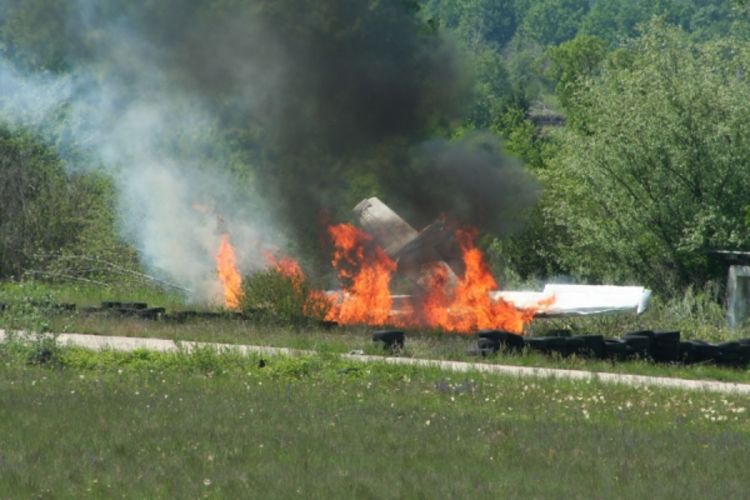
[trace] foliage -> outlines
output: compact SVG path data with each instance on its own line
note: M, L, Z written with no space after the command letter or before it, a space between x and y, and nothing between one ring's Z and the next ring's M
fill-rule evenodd
M607 61L600 77L590 78L576 95L574 110L581 118L581 127L560 133L560 151L544 174L547 188L546 218L563 222L567 234L556 242L556 249L569 269L585 279L638 280L662 291L708 280L713 273L706 251L717 248L740 248L750 243L750 235L741 217L750 195L750 85L744 75L750 62L750 44L731 38L700 44L692 43L684 33L657 21L649 25L645 33Z
M70 31L65 21L75 14L75 3L62 0L5 0L0 8L0 37L6 55L23 67L34 70L63 71L69 67L72 55L80 53L84 48L80 34Z
M529 2L529 7L523 19L520 29L522 36L528 40L537 42L543 45L556 45L575 36L579 25L587 12L589 4L588 0L546 0L539 2Z
M62 162L52 150L26 132L13 132L0 126L0 198L2 205L0 212L0 278L19 277L25 272L32 270L58 276L83 274L58 260L63 254L82 253L90 257L97 257L131 266L135 256L117 238L112 202L113 196L110 180L96 174L66 173Z
M511 106L501 115L497 129L504 135L506 146L509 152L513 154L525 162L527 166L535 170L543 167L544 163L544 159L542 154L543 144L543 140L537 132L537 127L526 117L526 111L521 107L515 106Z
M474 95L467 119L471 126L478 129L486 129L498 122L499 118L512 101L514 97L514 90L509 80L509 76L502 58L498 52L488 46L479 46L474 51L471 59L475 74Z
M243 295L240 306L241 310L252 315L269 315L269 319L276 320L297 325L304 325L314 321L324 319L330 306L325 297L311 287L307 281L300 277L286 275L272 267L255 273L244 278L242 284Z
M577 93L578 87L583 80L590 79L595 75L600 63L607 54L606 42L598 37L587 35L578 35L573 39L547 50L547 56L549 60L548 74L557 84L555 90L561 104L568 112L567 116L569 123L573 121L572 125L575 126L577 119L575 112L576 107L572 101Z
M59 0L7 0L0 3L0 54L25 71L71 73L96 61L109 34L90 19L110 20L125 33L141 31L163 57L165 74L179 76L191 90L199 89L222 116L200 142L186 136L182 147L208 142L206 167L227 170L247 194L262 187L275 201L275 216L294 228L298 252L323 267L319 241L320 219L345 219L351 206L364 196L402 197L409 168L409 146L429 138L467 136L475 129L488 129L505 139L507 149L546 180L547 190L527 232L498 245L520 280L545 273L597 280L645 280L662 291L716 276L703 253L713 247L743 248L748 242L745 203L746 87L739 75L746 54L748 2L744 0L468 0L287 2L230 0L141 2L114 0L81 4ZM128 271L137 269L136 254L118 238L112 182L98 174L67 173L53 150L24 131L0 131L0 280L33 272L39 277L110 282L116 273L93 262L113 263ZM282 32L288 86L262 103L281 103L280 108L236 110L249 94L235 72L258 41L270 34L244 28L248 9ZM530 111L541 100L566 116L565 131L557 134L533 121ZM685 31L681 35L653 25L641 39L637 27L654 16ZM282 316L298 315L301 299L282 293ZM239 39L214 28L229 19L251 36ZM231 56L223 59L207 48L212 42ZM357 80L353 92L338 91L340 83ZM458 41L459 51L447 48L443 34ZM267 117L280 115L282 127L269 126ZM114 71L109 61L95 67L98 72ZM455 74L470 74L471 82L456 82ZM242 204L260 203L257 196L246 195ZM309 67L335 70L309 73ZM272 50L255 57L277 57ZM194 29L183 30L186 18ZM192 71L204 64L210 71Z
M709 2L702 0L683 1L665 0L599 0L593 4L588 14L581 24L580 28L581 32L603 38L612 44L618 44L637 34L637 26L656 16L663 16L670 24L678 26L692 33L694 38L702 40L719 37L728 32L733 19L733 1Z
M456 0L452 1L438 0L427 0L424 4L425 15L432 19L437 19L444 28L454 32L471 47L489 45L497 49L501 48L514 36L517 26L516 9L513 0Z

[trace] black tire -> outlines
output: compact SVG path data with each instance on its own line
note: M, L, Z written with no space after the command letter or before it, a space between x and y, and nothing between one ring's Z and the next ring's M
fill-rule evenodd
M165 308L161 307L155 307L142 309L137 310L137 313L140 318L154 320L161 318L165 313Z
M515 351L522 350L524 346L524 340L523 336L509 332L498 330L481 330L476 334L479 339L490 339L504 349L508 351Z
M372 340L376 343L382 343L385 348L392 349L398 347L403 348L405 341L405 335L403 331L399 330L380 330L372 332Z
M739 353L739 357L738 364L741 366L746 366L750 364L750 344L740 344Z
M526 339L525 340L525 345L532 349L549 354L556 352L564 355L567 354L567 350L566 345L567 345L566 338L562 337L531 337Z
M122 307L124 308L140 310L146 309L148 308L148 304L147 303L139 302L130 302L126 303L122 303Z
M680 343L680 360L687 364L711 362L715 362L719 352L718 347L699 340L691 340Z
M744 350L739 342L733 341L718 344L716 347L718 348L718 355L716 359L717 363L719 364L731 366L737 366L741 364L744 357Z
M638 330L640 331L635 331L626 333L623 337L623 338L627 338L632 336L643 337L643 336L648 337L651 339L654 339L655 335L654 331L650 330Z
M485 356L497 353L500 349L500 343L490 338L479 338L478 341L477 346L480 353Z
M604 339L602 335L591 334L591 335L576 336L584 341L584 346L582 350L576 353L581 355L599 358L604 357Z
M586 343L584 339L579 336L574 336L570 337L562 337L566 340L563 355L570 355L575 354L583 356L586 351Z
M623 340L628 347L628 356L637 357L643 359L648 359L653 358L654 351L652 338L648 336L643 336L631 334L623 338Z
M672 363L680 360L680 331L662 331L660 332L654 332L653 355L655 361L662 362Z
M543 332L545 337L571 337L572 335L572 330L568 329L553 329Z
M109 311L113 313L115 313L121 316L138 316L138 310L129 308L119 307L121 308L110 308Z
M680 342L680 331L662 331L660 332L654 332L654 342L656 347L665 346L672 347Z
M608 359L619 360L626 359L628 352L628 347L626 343L622 340L618 339L604 339L604 357Z

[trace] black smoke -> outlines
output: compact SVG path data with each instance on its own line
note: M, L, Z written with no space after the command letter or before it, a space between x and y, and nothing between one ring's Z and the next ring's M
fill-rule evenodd
M472 133L461 140L451 141L435 139L424 142L413 148L408 166L403 175L390 178L389 191L393 193L404 214L417 228L431 223L436 217L445 216L457 225L471 225L498 235L507 235L523 226L528 210L536 201L540 190L519 163L505 154L499 144L497 138L487 133Z
M417 227L443 214L487 230L506 231L520 219L518 215L536 199L536 185L499 149L496 139L475 135L462 140L443 140L463 119L471 98L471 72L466 55L419 15L419 3L412 0L237 0L218 1L168 0L145 2L79 0L66 19L65 34L82 37L61 68L83 68L103 78L125 110L133 102L164 102L173 95L180 98L158 117L178 129L186 102L208 112L232 150L227 164L238 163L251 172L258 194L302 249L311 253L321 252L322 223L345 220L359 197L377 195L404 214ZM164 141L185 142L184 137L170 137L166 130Z

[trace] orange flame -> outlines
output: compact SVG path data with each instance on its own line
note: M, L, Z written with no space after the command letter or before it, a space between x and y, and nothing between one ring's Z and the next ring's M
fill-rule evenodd
M290 279L296 288L300 288L305 279L305 275L298 261L288 256L284 256L276 257L273 253L265 251L264 254L268 266L272 267L280 274Z
M330 309L332 302L330 298L321 290L311 290L305 288L306 277L299 262L293 258L283 255L279 257L269 251L265 251L264 255L268 266L272 268L277 272L290 280L296 293L304 299L303 307L301 312L306 315L315 318L321 319L326 316Z
M396 270L396 265L381 248L374 243L372 237L363 231L349 224L340 224L327 228L334 244L334 253L332 263L344 288L344 292L338 301L334 301L326 319L345 324L359 324L382 325L387 323L391 314L392 299L389 290L391 275Z
M335 246L332 263L344 288L344 293L334 302L326 319L336 321L342 324L366 324L375 325L392 324L407 327L431 327L459 333L469 333L481 329L500 329L521 334L525 325L555 299L550 298L529 309L519 309L504 301L492 299L489 293L498 289L497 283L491 273L481 250L475 246L476 230L459 230L456 235L462 252L465 271L457 284L451 287L448 269L442 264L436 264L428 271L424 284L427 293L397 315L391 314L392 300L389 288L391 277L397 266L381 248L375 245L370 235L348 224L328 227Z
M240 305L240 301L243 295L241 286L242 282L240 274L237 265L235 251L230 241L229 234L224 233L222 236L220 245L215 257L217 268L219 278L223 286L224 292L224 303L227 308L232 309L238 309Z
M441 266L436 266L431 270L427 294L423 300L421 307L426 323L430 326L453 332L466 333L482 329L499 329L511 332L521 333L525 324L529 323L538 312L548 305L552 298L529 309L519 309L502 300L493 300L490 296L490 292L498 289L497 283L492 275L480 249L475 246L476 230L459 230L456 234L462 253L465 272L453 290L447 290L447 270Z
M336 296L329 296L318 290L306 290L304 273L298 261L286 256L277 257L271 252L265 252L266 264L291 280L298 293L307 295L303 313L314 316L325 315L325 319L343 324L394 325L405 327L430 327L458 333L470 333L482 329L499 329L522 334L525 325L538 313L554 302L554 297L541 301L532 308L519 309L505 301L492 299L490 293L497 290L498 286L481 251L475 244L476 230L460 230L455 234L462 253L465 271L456 284L451 282L446 264L435 264L427 271L423 284L425 293L407 304L396 313L392 312L393 300L390 291L391 278L397 267L396 263L375 243L370 235L349 224L338 224L327 229L334 245L332 263L344 290ZM225 233L217 257L217 265L225 293L225 302L228 308L238 308L242 294L241 281L229 236Z

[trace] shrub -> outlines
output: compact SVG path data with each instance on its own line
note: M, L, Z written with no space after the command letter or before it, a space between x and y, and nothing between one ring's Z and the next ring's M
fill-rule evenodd
M306 280L299 276L289 276L275 269L267 269L245 277L243 281L243 296L240 306L243 312L264 316L269 319L295 324L306 324L312 321L319 321L325 319L330 307L329 302L321 292L312 288Z

